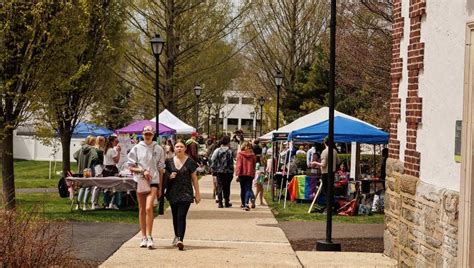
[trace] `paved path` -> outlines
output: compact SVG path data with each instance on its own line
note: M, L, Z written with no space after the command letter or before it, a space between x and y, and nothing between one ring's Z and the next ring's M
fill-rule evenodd
M127 242L107 260L101 265L105 267L174 267L178 266L209 267L233 267L237 266L258 267L334 267L331 258L335 256L319 252L294 252L283 231L277 227L277 222L268 207L263 206L249 212L241 210L238 184L233 181L232 190L232 201L235 207L218 209L212 195L212 178L205 177L200 180L200 185L203 198L202 202L198 205L193 204L188 215L188 222L185 240L185 251L179 251L170 244L174 236L171 217L169 208L162 217L155 218L153 234L156 249L152 250L144 249L138 247L141 237L140 232ZM386 263L391 264L390 260L380 254L357 254L357 262L353 262L354 256L343 253L336 253L341 264L346 264L353 267L357 264L372 264L368 267L387 267ZM385 262L377 262L377 257ZM344 256L348 256L347 261Z

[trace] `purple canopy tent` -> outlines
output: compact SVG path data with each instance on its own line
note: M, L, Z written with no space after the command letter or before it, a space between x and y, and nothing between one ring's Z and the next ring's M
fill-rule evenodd
M142 120L135 122L128 125L120 129L115 130L115 133L120 134L141 134L142 131L144 127L148 125L153 126L154 129L155 127L155 122L148 120ZM162 135L172 135L176 133L176 130L173 129L163 124L159 123L159 134Z

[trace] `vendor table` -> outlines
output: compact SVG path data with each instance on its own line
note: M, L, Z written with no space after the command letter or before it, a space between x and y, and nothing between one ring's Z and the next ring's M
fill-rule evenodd
M71 185L74 190L74 197L71 204L71 209L73 208L74 204L78 204L76 189L84 187L93 187L95 186L99 188L108 189L119 192L128 192L136 190L136 183L132 177L87 177L89 178L83 177L67 177L66 182Z

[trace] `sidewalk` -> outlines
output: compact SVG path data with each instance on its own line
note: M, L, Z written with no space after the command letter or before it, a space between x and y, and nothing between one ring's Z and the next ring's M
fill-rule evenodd
M208 176L200 179L200 186L203 199L199 205L192 204L188 217L184 251L179 251L170 244L174 236L170 209L166 211L164 216L160 216L155 219L153 234L156 249L152 250L144 249L138 247L141 237L140 233L128 241L107 260L100 266L105 267L155 267L172 266L215 267L219 266L274 267L396 267L393 261L381 254L371 253L358 253L294 252L283 231L278 227L278 223L267 206L263 206L247 212L240 209L239 185L234 181L232 185L232 199L233 207L218 209L217 205L212 197L212 178Z

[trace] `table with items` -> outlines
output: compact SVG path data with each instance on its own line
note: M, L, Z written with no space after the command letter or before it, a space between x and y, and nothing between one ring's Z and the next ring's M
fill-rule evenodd
M79 204L77 193L77 189L85 187L97 187L103 189L109 189L114 192L125 192L129 193L136 190L136 183L133 179L133 177L119 177L111 176L109 177L67 177L66 180L67 184L72 188L73 192L73 196L71 200L71 209L75 204Z

